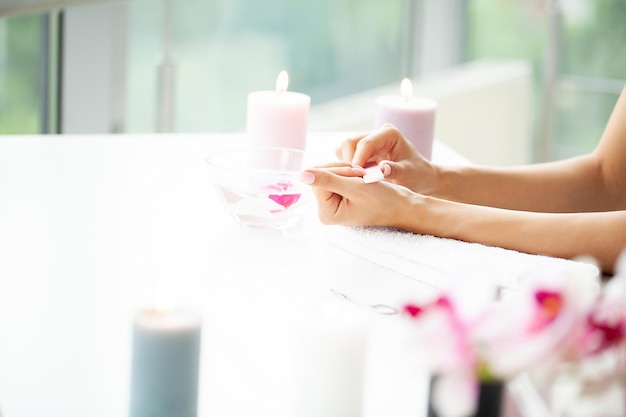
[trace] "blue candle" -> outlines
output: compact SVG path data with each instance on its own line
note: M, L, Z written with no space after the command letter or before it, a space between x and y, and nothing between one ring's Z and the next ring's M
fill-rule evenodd
M138 312L134 321L130 408L130 417L196 417L198 389L201 331L201 321L198 315L189 311L177 309L166 311L151 309Z

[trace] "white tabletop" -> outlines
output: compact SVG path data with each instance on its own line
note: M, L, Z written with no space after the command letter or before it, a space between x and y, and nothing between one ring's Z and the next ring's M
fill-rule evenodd
M155 281L170 280L179 304L200 312L204 318L200 402L201 415L289 415L288 369L281 363L289 354L289 321L306 298L333 288L370 302L382 303L397 299L398 294L429 294L433 289L343 252L325 241L314 211L301 226L284 232L262 232L243 228L228 217L209 184L203 157L215 149L243 142L240 134L210 134L200 135L40 136L0 137L0 408L5 417L47 416L82 417L114 417L127 415L130 347L130 322L133 311L150 303ZM331 158L335 147L347 134L311 134L308 149ZM438 143L433 158L443 162L462 163L463 159ZM373 406L368 415L375 416L379 407Z

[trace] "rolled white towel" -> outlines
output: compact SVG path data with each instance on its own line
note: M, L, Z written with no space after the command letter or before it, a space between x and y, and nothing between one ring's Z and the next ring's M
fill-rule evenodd
M514 289L522 276L537 270L547 271L553 269L566 270L587 275L592 279L598 275L598 268L593 264L545 256L533 255L496 247L450 239L418 234L387 227L361 227L327 226L326 235L330 243L352 254L421 282L443 289L452 285L459 280L473 279L507 289Z

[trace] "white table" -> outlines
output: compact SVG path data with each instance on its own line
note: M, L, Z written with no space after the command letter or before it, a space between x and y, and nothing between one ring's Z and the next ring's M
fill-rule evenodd
M127 415L131 315L136 309L150 304L155 280L173 279L179 304L198 310L204 318L200 402L201 415L257 416L289 416L288 368L282 363L289 354L288 343L290 317L309 295L333 288L370 302L387 303L399 294L426 294L434 290L343 252L325 242L315 212L298 228L281 233L248 230L234 223L219 204L209 184L203 157L212 150L243 141L240 134L212 134L204 135L46 136L0 137L0 407L4 417L51 416L78 417L114 417ZM331 158L335 147L347 134L311 134L309 149ZM433 156L440 161L463 162L462 158L438 143ZM380 403L365 414L375 416L381 407Z

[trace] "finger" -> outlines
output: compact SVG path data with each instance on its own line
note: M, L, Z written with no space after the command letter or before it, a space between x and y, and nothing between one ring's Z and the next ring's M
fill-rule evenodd
M398 168L396 163L394 161L386 160L381 160L378 164L379 167L383 173L384 177L387 178L393 178L396 173L398 172Z
M338 212L340 206L341 206L343 198L340 194L335 193L322 188L314 187L312 189L317 202L318 212L318 216L323 224L329 224L334 216L333 214Z
M349 163L342 161L330 161L332 162L327 162L310 168L331 168L345 167L349 167L353 166Z
M344 165L334 165L330 164L324 167L310 168L305 170L301 172L300 177L300 181L306 184L311 185L315 184L316 173L317 171L324 170L328 171L340 176L347 177L362 177L366 174L366 170L361 167L355 167Z
M346 177L363 177L367 172L363 167L355 166L344 166L340 167L336 167L328 168L328 170L335 174Z
M316 188L325 190L329 192L338 194L342 196L354 189L357 184L363 184L363 181L359 178L355 176L351 177L351 176L342 175L327 169L309 169L300 174L300 180L305 183L310 185Z
M344 197L340 194L332 190L326 189L318 184L324 184L324 173L331 175L337 175L326 169L310 169L302 172L300 176L300 180L305 183L312 185L312 190L317 202L319 219L325 224L330 224L334 221L336 221L335 216L341 205ZM322 178L321 182L319 178Z
M313 167L311 168L318 168L331 169L335 172L340 175L347 176L362 176L366 174L365 168L358 166L354 166L348 163L341 161L336 161Z
M396 128L389 124L385 124L380 128L361 139L356 145L353 158L351 162L355 165L363 166L369 161L374 160L376 156L385 155L386 157L390 150L394 147L398 140L399 131Z
M367 135L363 134L359 134L359 135L351 137L342 141L340 145L336 148L335 153L338 159L348 162L352 161L358 142Z
M336 215L340 210L343 200L343 196L332 191L314 186L310 188L315 196L315 200L317 204L317 211L319 220L324 224L334 224L337 220ZM302 182L313 184L315 181L316 177L315 173L311 170L307 171L303 171L300 177ZM308 178L305 181L304 178Z

